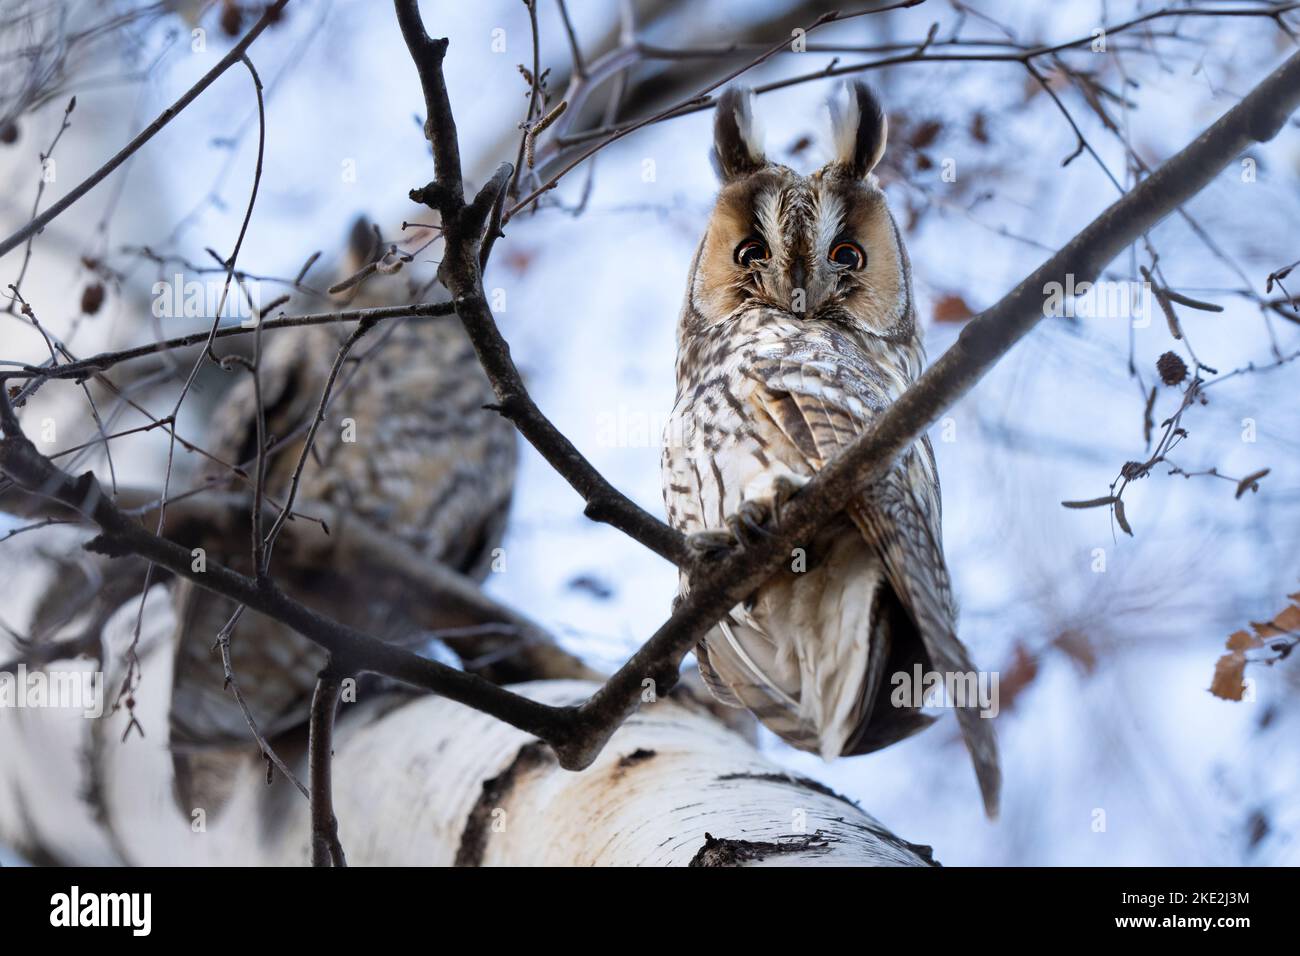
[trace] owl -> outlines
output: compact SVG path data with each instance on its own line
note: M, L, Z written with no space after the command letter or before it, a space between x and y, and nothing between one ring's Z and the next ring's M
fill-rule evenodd
M346 534L347 516L354 515L426 556L481 581L503 533L515 476L516 444L513 426L485 406L496 399L459 322L452 318L387 320L358 341L342 368L302 476L297 501L332 505L324 517L334 534ZM233 602L182 581L173 594L178 619L170 727L177 795L183 808L219 805L228 762L222 748L246 748L251 738L245 719L224 680L223 662L213 642L236 608ZM271 501L283 502L333 361L350 327L324 325L264 332L260 377L268 442L275 450L268 458L265 488ZM285 626L246 610L231 640L232 665L239 687L262 733L269 738L304 724L325 653ZM414 645L427 637L403 613L400 600L379 576L354 578L325 567L288 567L272 558L271 573L290 595L325 615L386 640ZM218 409L203 446L218 458L253 471L257 445L256 406L252 378L243 372ZM208 557L248 574L251 569L248 525L206 541ZM369 279L347 308L401 304L411 294L406 281L387 276ZM360 220L352 232L350 272L373 260L375 242L372 227ZM214 469L214 478L228 478L228 471Z
M914 309L908 255L873 171L885 149L888 121L871 89L857 83L831 104L835 158L808 177L765 159L747 91L731 89L718 100L712 156L722 184L707 230L695 251L678 329L677 393L663 443L662 478L668 520L701 552L752 545L770 532L786 500L851 442L917 378L925 361ZM695 649L702 677L721 702L748 709L789 744L829 759L877 750L919 731L932 721L912 696L895 692L917 674L975 675L967 653L955 634L955 607L941 543L940 493L935 457L924 436L793 556L786 571L764 584L709 632ZM957 714L989 815L996 814L1000 777L994 732L972 699ZM689 592L689 575L683 572L678 592Z

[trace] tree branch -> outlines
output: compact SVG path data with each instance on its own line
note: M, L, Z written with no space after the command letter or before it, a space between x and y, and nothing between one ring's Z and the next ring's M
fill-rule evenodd
M413 625L425 629L453 650L467 669L498 684L543 679L600 680L603 676L560 646L553 635L530 618L490 598L471 578L429 559L390 534L385 534L354 514L331 516L329 534L317 533L318 523L305 528L294 522L285 527L287 553L280 556L284 569L331 566L341 575L364 574L378 580L393 606L401 605ZM250 497L239 493L210 491L167 505L171 523L165 538L188 549L201 544L209 553L219 550L209 539L231 542L246 534ZM43 500L17 487L0 496L0 510L26 518L94 523L83 514L60 502ZM114 502L133 519L145 524L157 519L158 499L155 490L125 487L116 494ZM32 648L28 663L60 659L68 654L42 646ZM328 513L329 505L310 501L303 504L311 515Z
M0 394L0 425L5 435L0 441L0 470L30 493L55 500L87 516L103 533L86 544L87 549L113 557L138 555L206 589L222 595L289 626L330 653L340 668L378 673L434 691L484 711L548 741L560 742L568 737L569 727L562 714L505 690L488 681L382 641L320 615L285 594L272 580L246 577L210 560L202 572L193 570L189 549L152 533L121 511L106 494L90 471L74 479L50 463L23 433L6 394ZM0 393L5 380L0 374Z

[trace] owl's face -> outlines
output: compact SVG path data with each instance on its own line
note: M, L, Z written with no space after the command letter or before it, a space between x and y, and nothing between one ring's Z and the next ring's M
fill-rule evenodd
M828 165L806 177L765 159L752 121L748 93L730 89L718 102L713 159L724 182L699 252L693 283L694 322L709 325L756 305L787 313L799 320L833 322L867 335L889 339L910 338L913 328L909 264L898 230L871 171L884 151L887 121L869 88L860 84L849 88L849 108L833 111L837 156Z

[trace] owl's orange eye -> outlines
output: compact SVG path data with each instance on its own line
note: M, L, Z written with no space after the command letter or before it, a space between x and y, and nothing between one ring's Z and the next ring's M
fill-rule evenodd
M742 242L736 249L734 255L735 261L744 268L768 258L769 254L768 248L762 240L755 238L751 238Z
M829 255L830 261L854 270L860 270L866 263L866 256L862 248L855 243L846 241L835 245Z

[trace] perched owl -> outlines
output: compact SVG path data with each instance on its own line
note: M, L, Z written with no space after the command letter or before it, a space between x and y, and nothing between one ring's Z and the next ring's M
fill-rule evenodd
M342 369L303 474L297 500L329 503L335 510L323 516L337 533L346 533L347 515L357 516L428 557L481 580L503 532L515 475L516 447L513 426L484 406L496 399L459 322L454 317L385 321L358 341ZM170 724L178 796L183 806L212 805L226 762L213 750L251 742L248 726L224 680L222 660L213 643L236 605L187 582L179 582L175 593L178 627ZM265 489L271 498L282 503L339 346L352 327L325 325L265 332L260 376L268 439L277 450L269 458ZM232 669L262 733L270 737L304 723L325 652L288 628L247 610L231 641ZM381 579L356 579L324 567L287 569L272 559L271 575L294 597L321 613L378 637L397 642L423 641ZM240 464L251 474L256 456L256 404L251 376L244 376L222 400L204 447L223 461ZM347 307L370 307L408 302L408 284L399 277L381 276L370 279ZM248 574L251 562L247 525L210 545L209 557ZM350 271L373 259L374 232L362 220L353 230Z
M810 177L765 159L746 91L730 90L717 104L713 158L723 184L708 228L695 253L678 330L677 399L665 436L662 475L668 520L698 548L709 550L760 540L789 496L849 444L918 377L923 363L907 253L872 171L885 149L887 122L877 99L865 84L847 89L847 104L832 102L835 157ZM874 751L915 733L934 719L911 704L895 706L893 674L914 672L975 673L955 630L955 609L941 544L940 495L935 460L928 439L922 438L875 484L869 486L821 531L785 573L769 581L707 634L696 649L702 676L720 701L747 708L790 745L831 758ZM975 705L957 709L988 813L995 814L1001 782L994 733Z

